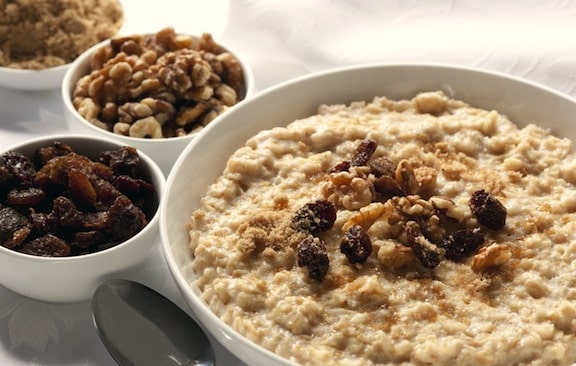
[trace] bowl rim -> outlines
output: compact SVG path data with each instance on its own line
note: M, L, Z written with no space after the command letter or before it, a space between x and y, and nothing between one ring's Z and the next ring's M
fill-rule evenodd
M26 69L12 68L4 66L0 66L0 72L27 75L32 75L44 72L61 72L65 70L70 67L72 63L67 63L60 65L54 66L41 69Z
M289 358L282 357L245 337L215 314L210 307L199 295L197 286L188 282L176 260L169 237L167 229L167 213L171 189L173 185L178 172L183 168L191 150L203 141L203 137L218 126L222 118L218 117L214 122L209 124L198 133L197 138L191 141L182 152L174 164L167 178L164 199L160 206L160 235L163 252L170 272L175 281L180 292L183 296L187 305L197 317L203 325L207 324L216 325L220 334L215 335L257 350L282 365L295 365ZM372 62L335 67L299 76L282 82L258 92L245 103L239 104L234 113L241 112L268 95L274 94L288 87L335 75L348 73L364 69L398 68L407 69L423 68L435 70L453 70L459 72L490 76L510 82L523 84L531 89L537 89L553 95L576 105L576 99L555 89L539 83L503 72L480 67L466 66L459 64L436 62ZM231 119L231 114L226 117ZM208 187L203 187L204 191Z
M152 36L158 33L155 32L119 34L104 40L92 46L83 52L71 63L66 65L68 68L64 74L60 88L60 93L63 103L64 109L68 111L74 118L76 123L81 123L92 131L113 138L125 140L140 144L153 144L163 142L189 140L193 139L201 131L207 127L205 126L200 131L187 134L188 135L156 139L144 138L122 135L98 127L84 118L73 105L72 96L76 84L79 79L87 74L85 70L88 70L90 60L93 54L99 49L109 44L110 41L114 39L132 36ZM254 73L245 56L238 52L231 49L219 42L215 42L221 47L235 56L240 62L244 75L246 92L244 98L228 108L228 110L235 108L251 97L255 91L255 78ZM197 38L200 36L183 32L176 32L176 35L186 35Z
M158 180L159 187L155 187L158 201L156 211L145 227L141 229L138 233L126 240L108 248L88 254L64 257L51 257L37 256L18 252L0 245L0 255L5 255L15 259L37 262L68 263L75 262L87 261L107 255L111 255L118 251L123 247L133 242L139 241L141 237L151 230L155 230L159 227L160 213L160 205L163 200L164 193L166 185L166 179L164 174L155 161L150 158L145 152L137 149L141 160L143 164L149 167L151 177L155 180ZM52 134L27 140L8 147L1 150L0 154L10 151L15 151L33 145L52 142L58 140L64 141L71 140L76 140L80 142L96 142L100 144L113 145L119 148L127 145L119 141L110 140L99 136L95 136L75 134Z

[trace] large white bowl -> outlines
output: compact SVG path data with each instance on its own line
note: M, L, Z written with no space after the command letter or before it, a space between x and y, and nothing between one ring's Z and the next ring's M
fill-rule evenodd
M141 231L129 239L113 247L94 253L70 257L42 257L25 254L0 246L0 284L22 295L41 301L60 303L69 303L86 301L90 299L98 285L105 280L119 275L119 272L129 270L145 260L159 243L159 209ZM97 137L76 135L52 135L29 140L8 148L1 152L15 151L31 158L39 147L48 146L57 141L71 146L74 151L94 160L102 151L118 149L125 145L118 142ZM165 186L165 176L153 160L139 150L142 172L148 181L152 183L156 190L156 198L159 203Z
M105 130L96 126L81 116L74 106L71 97L75 86L78 80L89 72L91 57L98 49L108 44L111 40L106 40L92 47L80 55L71 65L64 77L61 88L61 94L64 106L64 116L70 131L74 133L84 134L102 137L119 141L127 145L133 146L149 155L160 167L167 176L174 163L187 144L198 134L192 133L185 136L168 138L155 139L131 137L118 134ZM246 90L244 99L248 98L254 91L255 82L253 73L247 62L240 56L236 53L231 51L237 57L241 64L244 73ZM242 104L242 100L237 104Z
M375 96L384 95L391 98L411 98L419 91L442 90L448 95L482 108L497 110L521 125L534 123L550 128L552 132L576 141L576 129L573 124L576 114L576 101L542 86L502 74L475 69L442 65L370 65L340 69L302 77L282 84L256 95L252 99L210 124L183 152L175 164L168 178L164 200L161 205L160 229L163 246L170 269L184 297L198 319L222 344L243 361L251 365L293 365L288 361L280 358L244 338L216 317L200 297L198 288L192 284L195 277L190 265L192 259L186 227L194 210L198 208L200 199L207 188L222 173L228 157L250 137L261 130L285 125L295 119L314 114L318 105L322 103L346 103L356 100L371 99Z

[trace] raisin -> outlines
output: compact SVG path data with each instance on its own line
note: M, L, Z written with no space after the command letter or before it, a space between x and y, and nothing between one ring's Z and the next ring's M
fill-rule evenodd
M6 198L7 203L11 205L17 206L21 206L32 207L37 205L41 203L46 197L45 191L39 188L31 187L26 187L24 188L16 188L9 191Z
M70 191L71 195L79 204L87 206L93 206L96 201L97 195L96 191L86 173L79 171L73 170L68 172L68 187Z
M424 267L433 268L437 266L441 261L441 257L439 248L428 240L422 233L420 227L414 222L406 224L406 230L408 246L411 248L415 256Z
M33 181L36 174L36 170L33 163L28 158L21 154L17 152L10 151L3 154L2 157L4 161L4 164L10 173L14 175L19 181L23 185L27 186L31 185Z
M122 195L117 198L108 212L106 227L106 231L112 235L116 240L121 241L129 238L133 236L143 228L147 224L147 220L143 212L130 201L127 197Z
M102 243L109 237L101 231L95 230L89 231L82 231L74 233L71 237L71 245L79 247L84 249L88 248L93 247Z
M23 155L10 152L2 155L0 160L0 245L29 254L47 256L82 255L109 248L134 235L145 226L156 211L158 204L153 184L136 175L140 160L136 149L127 147L101 154L100 158L106 162L94 161L86 156L75 153L71 147L56 141L51 145L40 147L32 158L37 165ZM117 171L135 175L116 175L111 167L106 164L111 164ZM11 205L6 208L2 204Z
M51 233L49 232L55 233L60 231L61 229L58 218L51 214L46 213L42 212L36 212L32 211L29 217L35 229L36 230L42 233Z
M391 160L385 157L380 157L372 160L369 164L370 172L377 177L386 176L394 178L396 172L397 164Z
M366 231L360 225L353 225L345 232L340 244L340 250L348 259L352 263L364 263L370 255L372 251L372 243L370 238Z
M0 245L9 248L13 248L20 245L24 242L31 232L32 225L26 216L24 216L11 207L0 207Z
M102 153L99 157L99 161L109 166L116 175L128 175L133 177L136 176L140 162L140 158L137 151L134 147L125 146L115 151L109 151Z
M58 220L59 225L64 228L74 229L77 230L83 226L83 217L82 213L78 210L74 202L69 198L63 196L59 196L54 199L52 211L50 215Z
M0 165L0 201L4 198L7 192L18 184L18 182L16 178L5 165Z
M381 197L384 201L397 196L406 196L406 192L402 188L395 178L387 175L382 175L373 182L374 189Z
M440 245L441 248L445 249L445 258L452 260L458 260L473 254L478 248L484 244L485 240L484 234L480 231L479 227L474 229L460 229L447 236Z
M308 203L296 211L296 212L292 218L292 228L299 231L314 233L326 231L332 228L336 219L336 208L332 203L326 200L316 200L318 201Z
M59 156L63 156L73 152L72 148L68 145L65 144L58 141L55 141L52 145L39 148L36 153L35 157L35 161L39 166L43 166L51 159Z
M366 165L370 158L376 150L377 146L376 142L370 139L366 139L361 142L357 148L350 164L352 166L362 166Z
M349 161L343 161L334 166L330 172L331 173L336 173L346 171L348 171L351 165L351 162Z
M329 266L329 259L325 245L319 238L309 235L303 241L298 244L297 255L298 266L308 268L309 276L311 278L318 281L322 281L327 273Z
M488 228L494 230L500 230L505 226L507 211L506 207L496 198L490 193L482 189L473 193L469 201L469 206L473 214L477 219L479 223Z
M23 253L37 256L52 257L64 257L70 255L70 246L62 239L52 234L48 234L27 242L18 247L17 250Z
M102 179L98 179L92 182L92 183L97 195L97 203L96 207L100 210L107 210L122 193L115 187L112 182Z
M88 157L74 153L72 153L62 156L56 157L50 160L42 167L38 171L34 179L35 186L49 190L52 187L67 187L69 183L69 173L73 171L82 173L88 176L92 175L92 165L93 163Z
M134 198L143 196L145 197L153 193L154 193L154 186L144 180L132 177L125 175L121 175L115 177L113 181L113 185L122 193L131 198Z

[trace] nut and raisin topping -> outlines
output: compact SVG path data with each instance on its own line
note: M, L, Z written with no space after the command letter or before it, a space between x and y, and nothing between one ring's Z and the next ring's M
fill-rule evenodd
M242 100L246 93L245 79L242 67L238 59L215 42L208 32L199 37L177 35L172 28L166 28L151 36L138 35L114 38L92 56L90 73L77 80L72 97L74 106L83 117L95 125L118 134L142 138L162 138L182 136L199 130L227 109Z
M372 241L368 231L375 221L385 217L390 228L388 237L376 239L395 240L413 253L415 259L425 268L431 269L439 265L442 260L459 261L475 254L485 244L485 237L479 227L471 229L462 226L461 222L464 216L462 208L456 207L453 201L439 196L431 196L427 198L422 196L435 180L436 174L432 173L424 167L416 168L410 162L403 160L397 163L385 156L373 156L378 147L375 141L367 138L359 143L350 161L342 161L328 172L328 185L324 187L325 198L307 204L296 211L292 217L292 228L314 234L331 229L336 218L338 205L350 210L349 197L369 197L368 203L365 198L357 213L352 215L343 225L340 243L340 250L352 264L366 262L373 250ZM469 208L480 224L493 230L500 230L505 226L506 208L493 195L483 189L474 192L469 201ZM329 262L326 258L326 266L328 271ZM423 169L426 174L419 174ZM398 255L407 256L403 253Z
M53 145L40 147L32 158L12 151L3 154L0 159L0 245L22 253L41 256L72 256L91 253L111 247L133 236L145 227L157 208L157 203L154 186L143 177L139 167L139 157L135 148L124 147L114 151L103 151L95 161L76 152L69 146L56 141Z

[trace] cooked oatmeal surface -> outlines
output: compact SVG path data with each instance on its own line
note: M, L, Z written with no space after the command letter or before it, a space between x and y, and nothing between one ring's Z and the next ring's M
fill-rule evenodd
M385 364L450 365L562 365L576 362L576 158L569 140L557 138L533 124L520 128L496 111L478 109L437 92L425 92L409 100L392 101L384 97L343 105L319 105L318 114L257 134L231 156L221 177L208 189L198 210L193 212L189 230L194 258L192 264L203 297L213 311L241 334L284 357L301 364L378 365ZM338 212L333 226L327 231L310 233L294 227L294 216L301 207L318 200L331 202ZM506 219L504 228L487 228L472 211L471 198L478 191L487 192L505 207ZM372 249L365 262L354 263L340 250L345 231L355 224L368 234ZM298 264L300 245L311 236L324 245L329 263L326 273L314 279L309 266ZM482 235L483 245L456 259L447 259L448 251L439 243L457 229ZM399 194L382 195L369 162L383 157L394 164L394 177L402 189ZM363 141L371 141L376 147L365 165L349 166ZM417 252L427 248L437 255L436 263L423 262Z

